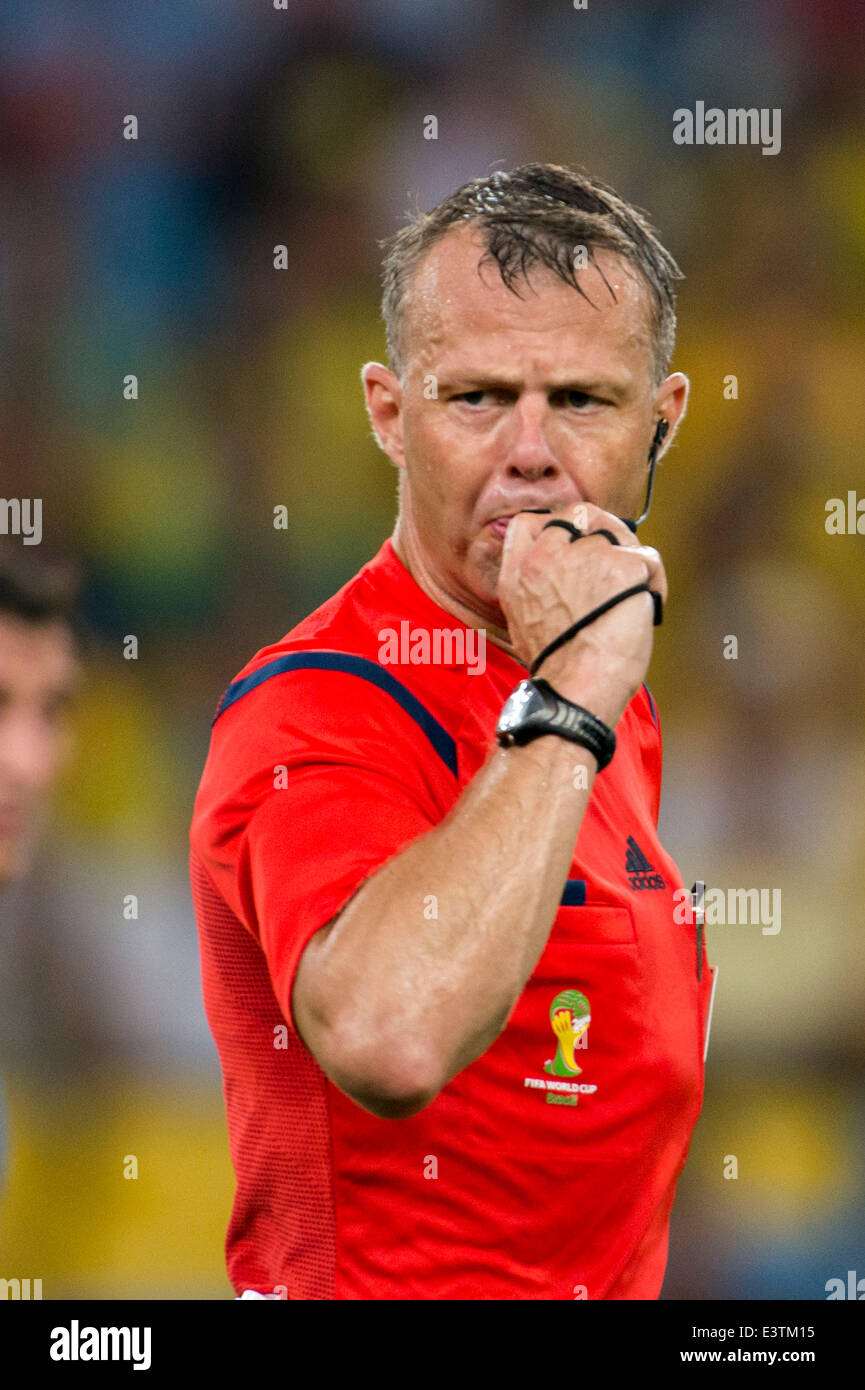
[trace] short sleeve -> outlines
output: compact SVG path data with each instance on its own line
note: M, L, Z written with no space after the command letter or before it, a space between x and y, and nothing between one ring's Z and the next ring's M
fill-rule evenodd
M436 824L401 783L379 771L330 764L306 767L289 774L283 789L273 791L250 819L246 836L249 880L259 939L283 1016L293 1029L291 990L299 960L311 937L340 911L362 883L402 849Z
M285 1020L291 1027L290 992L299 959L311 936L335 916L363 882L403 848L440 822L460 792L453 759L442 741L451 737L429 714L420 698L392 682L386 691L373 682L342 670L312 669L280 674L259 684L218 714L193 819L192 848L219 894L264 951L272 985Z

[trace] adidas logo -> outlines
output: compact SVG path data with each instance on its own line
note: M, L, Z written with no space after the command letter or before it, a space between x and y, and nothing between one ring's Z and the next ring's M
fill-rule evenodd
M625 868L630 886L634 889L665 889L666 883L662 876L654 871L653 867L643 853L633 836L629 836L627 840L627 847Z

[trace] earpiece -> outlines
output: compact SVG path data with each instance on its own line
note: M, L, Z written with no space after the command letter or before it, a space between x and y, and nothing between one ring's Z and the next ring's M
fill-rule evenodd
M665 418L660 418L656 425L648 456L649 468L647 490L644 509L640 517L636 520L624 518L624 522L635 535L638 526L648 517L651 501L655 467L659 450L669 431L669 421Z
M669 431L669 423L667 419L661 418L657 423L653 437L649 458L651 462L655 458L661 446Z

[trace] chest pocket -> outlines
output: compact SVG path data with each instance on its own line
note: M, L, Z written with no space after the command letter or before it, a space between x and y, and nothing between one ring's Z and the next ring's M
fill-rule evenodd
M560 1161L632 1157L642 1147L659 1116L652 1114L651 1091L657 1080L645 1068L651 1033L633 917L628 906L560 906L545 949L502 1034L485 1054L457 1077L467 1128L477 1146L534 1154L554 1153Z

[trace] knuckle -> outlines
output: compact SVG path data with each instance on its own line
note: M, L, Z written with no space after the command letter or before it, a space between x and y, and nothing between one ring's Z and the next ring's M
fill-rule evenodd
M651 573L650 568L645 559L635 551L617 550L610 547L610 555L606 563L607 575L625 584L631 584L645 581Z

